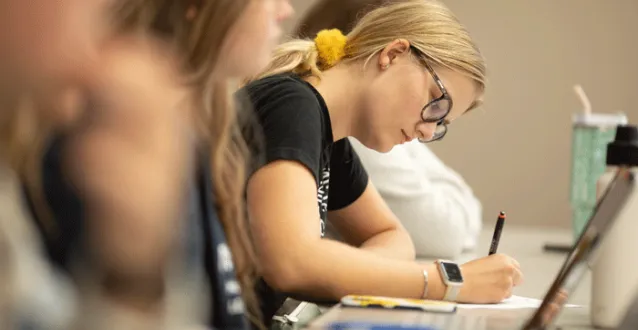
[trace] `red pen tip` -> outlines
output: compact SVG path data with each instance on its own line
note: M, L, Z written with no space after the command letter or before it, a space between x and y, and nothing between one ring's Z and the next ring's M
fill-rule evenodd
M499 218L505 219L506 217L506 215L504 211L501 211L499 215Z

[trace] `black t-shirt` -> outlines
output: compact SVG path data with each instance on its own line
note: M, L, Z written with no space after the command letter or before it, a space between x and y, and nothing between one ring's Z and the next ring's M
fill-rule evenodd
M281 74L254 81L243 88L239 93L247 93L263 131L266 164L279 160L297 161L307 167L313 173L317 187L317 199L320 216L317 222L317 235L324 235L328 211L342 209L357 200L366 188L368 181L368 176L355 152L346 138L334 142L328 109L321 95L309 84L296 75L290 74ZM269 323L272 316L285 300L286 294L276 292L262 281L260 290L265 321Z

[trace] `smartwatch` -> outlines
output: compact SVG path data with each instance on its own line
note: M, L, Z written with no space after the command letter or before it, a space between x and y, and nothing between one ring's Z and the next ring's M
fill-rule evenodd
M446 287L446 291L443 300L448 301L455 301L461 288L463 284L463 279L460 267L455 263L450 261L444 260L437 260L436 263L442 279Z

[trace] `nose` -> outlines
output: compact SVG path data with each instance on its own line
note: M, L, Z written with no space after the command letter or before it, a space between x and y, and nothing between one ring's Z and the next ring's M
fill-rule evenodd
M281 23L287 19L294 14L295 11L290 2L290 0L279 0L279 6L278 10L277 21Z
M433 138L436 131L437 125L436 123L421 123L417 125L417 134L419 135L419 139L423 141L428 141L432 139Z

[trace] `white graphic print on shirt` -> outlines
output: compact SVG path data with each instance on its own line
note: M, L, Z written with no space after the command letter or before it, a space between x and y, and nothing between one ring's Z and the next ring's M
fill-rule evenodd
M224 289L229 297L227 304L227 312L231 315L238 315L244 313L244 305L241 296L241 291L240 286L234 276L234 266L230 250L225 243L217 244L218 266L217 264L218 272L224 280Z
M317 200L320 213L320 227L321 237L324 237L325 233L325 229L326 225L325 222L327 218L328 202L329 185L330 177L330 164L327 164L322 170L320 174L320 179L317 192Z

